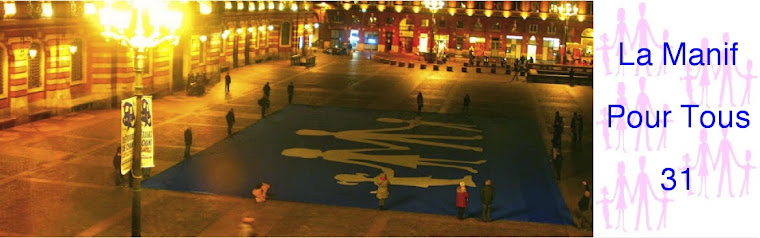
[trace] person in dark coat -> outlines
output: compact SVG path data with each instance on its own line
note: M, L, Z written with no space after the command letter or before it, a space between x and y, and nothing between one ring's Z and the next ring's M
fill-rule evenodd
M293 82L290 82L287 88L288 96L288 104L291 104L292 102L294 91L294 86Z
M230 92L230 89L229 89L231 82L231 78L229 74L229 73L228 71L225 77L225 92L228 93Z
M464 97L464 111L465 113L469 112L469 107L471 100L469 94L466 94Z
M522 65L515 61L515 67L514 71L515 73L512 79L512 81L519 81L519 80L518 76L522 69Z
M228 136L231 136L232 134L231 132L233 124L235 123L235 118L234 109L231 108L226 115L226 119L228 127Z
M268 98L264 97L263 97L258 100L258 103L261 108L261 118L264 118L266 114L266 110L267 110L269 106L269 102Z
M589 223L590 223L590 218L589 220L590 214L589 215L590 208L591 192L587 182L586 181L582 181L582 183L584 187L584 193L578 203L580 213L579 217L578 228L585 229L584 224Z
M190 148L192 144L192 132L191 127L188 126L186 130L184 132L185 148L185 152L184 156L185 158L189 158L190 156Z
M456 204L458 212L457 218L461 220L462 219L464 219L464 212L468 202L469 194L466 189L465 184L464 182L460 182L460 186L458 188L457 186L456 195Z
M381 210L385 210L385 200L387 200L389 196L389 192L388 185L389 187L389 182L385 174L381 173L378 177L378 181L375 181L375 185L377 186L377 190L376 197L377 197L379 202L379 206L378 209Z
M117 149L113 159L113 164L115 171L115 185L118 186L123 186L124 179L124 175L121 174L121 147L120 145Z
M418 116L421 112L421 110L424 104L423 96L421 92L418 92L417 99Z
M577 122L578 117L576 116L578 116L577 112L574 112L571 121L572 140L574 142L578 141L577 140L578 128L578 120Z
M560 151L557 151L554 158L553 162L555 173L556 178L557 180L561 180L561 171L563 159L563 157Z
M267 82L263 88L263 92L265 97L268 99L270 94L270 89L269 82Z
M480 194L482 205L482 217L483 221L487 222L491 221L491 212L492 204L494 193L494 189L491 185L491 181L492 180L488 179L484 182L484 185L482 189L481 187L481 194Z
M578 114L577 125L577 141L580 142L581 142L582 138L583 124L583 116L580 114Z

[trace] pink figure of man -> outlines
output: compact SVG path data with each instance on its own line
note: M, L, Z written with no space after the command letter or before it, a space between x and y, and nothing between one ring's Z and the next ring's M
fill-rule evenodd
M682 80L686 80L686 91L689 101L689 103L693 105L695 103L693 99L693 85L692 81L696 79L696 76L692 76L691 73L691 65L687 64L684 68L685 68L685 71L686 75L680 79Z
M627 26L625 22L625 11L623 8L619 8L617 18L618 22L616 32L615 38L612 43L613 43L613 47L618 47L619 43L625 45L625 38L627 37L629 42L631 42L631 38L628 31ZM621 64L618 65L616 76L620 75L622 71L624 76L624 67L621 67ZM625 47L620 47L620 49L615 51L616 55L614 56L619 56L620 52L623 52L623 55L625 55Z
M609 229L612 228L609 221L609 204L613 202L615 200L609 199L607 197L608 193L609 194L606 186L604 186L601 191L603 196L603 198L595 203L598 204L602 204L603 211L603 215L605 220L605 225L606 223L605 229Z
M625 201L625 194L626 190L630 195L630 188L629 188L625 174L625 165L623 161L618 162L618 177L616 182L616 186L615 193L612 200L617 200L616 209L619 213L617 226L614 228L616 229L620 228L622 222L622 230L625 231L624 212L627 207ZM617 197L619 193L620 197Z
M729 155L737 165L741 165L736 158L735 154L730 141L727 139L727 135L728 129L723 127L721 130L723 137L719 145L718 151L716 156L716 160L713 164L714 171L719 162L721 166L719 183L718 188L718 192L717 197L721 196L724 174L727 178L727 182L729 194L731 197L735 197L732 191L731 182L731 167Z
M666 228L667 207L668 203L675 201L673 200L668 198L667 195L669 191L665 190L663 192L663 196L660 198L654 198L662 204L662 209L660 218L657 229L658 231L662 226L662 228Z
M602 116L601 120L596 123L596 125L602 125L602 131L606 146L605 145L605 150L608 150L613 147L611 147L609 141L609 129L610 125L608 122L609 120L607 114L607 109L602 107L601 112Z
M633 47L638 40L640 48L648 48L648 38L656 45L656 41L654 40L648 21L644 17L646 10L646 4L642 2L639 5L639 10L640 18L638 22L631 46L633 50ZM645 66L647 72L647 76L651 76L649 69L649 65ZM637 63L636 67L636 71L635 75L638 76L639 68L640 67Z
M611 46L607 44L608 40L608 37L606 33L603 33L601 37L602 45L599 47L595 49L599 51L600 51L602 55L602 60L605 67L606 73L605 75L611 75L612 73L610 72L609 65L609 51L610 51L614 48L614 44Z
M648 230L652 230L649 222L648 203L649 199L647 194L651 193L653 198L656 199L658 198L654 195L654 191L651 185L651 181L645 171L646 159L644 156L641 156L639 160L640 168L640 172L637 177L637 181L631 200L632 204L639 190L641 192L639 195L638 212L636 221L635 230L638 230L641 212L642 204L644 209L645 215L646 224Z
M693 168L690 164L690 158L688 153L687 153L683 155L684 167L682 167L681 166L680 171L684 171L688 169L693 172ZM690 196L694 195L694 193L692 189L689 189L688 195ZM691 176L689 176L689 181L686 182L690 184L691 184Z
M746 81L745 91L741 102L741 106L744 106L745 102L745 99L748 106L750 103L750 90L751 82L753 78L758 78L758 76L754 76L751 74L752 66L752 60L748 60L747 63L747 73L745 74L741 74L738 69L736 69L737 73L738 76L745 79Z
M626 152L624 138L625 138L624 133L625 130L628 125L625 119L621 117L617 119L616 129L618 130L618 144L616 150L620 149L622 144L622 149L624 153ZM625 84L619 81L618 86L617 94L618 92L617 104L624 107L628 107L627 100L625 96Z
M644 117L648 116L649 113L654 111L651 105L650 100L648 96L645 92L646 82L646 78L640 77L639 81L640 91L639 95L638 95L635 107L638 111L645 113ZM645 135L645 141L647 149L650 151L652 150L649 143L649 129L645 122L642 123L637 132L636 141L635 151L638 151L639 149L640 138L642 130L644 131ZM642 118L642 121L646 119Z
M740 197L743 196L745 190L746 188L746 194L749 195L749 184L748 186L749 180L749 174L751 169L755 169L757 167L750 165L751 152L748 149L745 154L746 154L745 158L746 164L742 165L739 165L740 168L744 169L745 173L743 184L739 195Z
M732 107L736 106L733 101L732 78L732 71L731 64L727 62L722 62L722 65L718 66L718 70L714 73L715 75L715 79L717 79L718 74L722 72L723 74L721 85L721 89L719 99L719 103L718 107L722 107L724 97L724 93L726 85L726 82L728 82L729 90L729 101ZM729 42L729 36L727 32L723 34L723 42ZM733 58L731 51L727 51L725 56L729 59ZM734 67L735 69L735 64Z
M707 186L708 166L707 157L709 156L711 161L715 161L711 154L709 146L706 141L707 141L707 129L704 128L700 130L700 134L699 138L700 142L697 155L697 159L695 162L695 166L699 169L698 175L700 178L700 187L699 192L697 196L700 196L704 189L705 198L708 198L706 184Z
M659 151L661 147L665 149L667 149L666 143L667 137L667 128L664 124L662 127L662 131L660 139L658 143L658 147L657 150ZM664 104L663 109L664 112L669 110L669 108L668 104ZM671 123L671 125L674 121L675 120L667 119L666 118L665 123Z

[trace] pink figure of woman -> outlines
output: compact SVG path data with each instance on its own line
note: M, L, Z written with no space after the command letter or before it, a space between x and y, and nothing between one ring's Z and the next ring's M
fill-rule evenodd
M648 96L645 92L646 78L640 77L639 81L640 91L639 95L638 95L635 107L639 112L646 113L647 115L654 112L652 107ZM642 125L638 128L637 132L636 141L635 151L638 151L639 149L640 138L642 130L644 131L645 135L645 141L647 149L650 151L652 150L649 143L649 137L648 133L649 129L642 121Z
M639 195L639 200L637 217L636 222L635 230L638 230L641 212L642 207L644 208L646 225L648 230L652 230L649 222L648 203L648 195L650 192L655 200L658 198L654 195L654 191L651 185L651 181L645 171L646 159L644 156L641 156L639 160L640 168L640 172L637 177L637 181L631 200L632 204L639 190L641 192Z
M740 168L744 169L745 173L745 175L742 187L740 193L740 197L744 194L745 188L746 190L746 194L749 195L749 189L748 185L749 179L749 174L751 169L755 169L756 167L749 164L751 156L751 153L749 149L748 151L747 149L745 158L746 164L744 165L739 165Z
M663 124L662 129L662 131L660 139L658 143L658 147L657 150L659 151L661 147L665 149L667 149L666 143L667 133L667 126L666 128ZM667 111L670 109L669 108L668 104L664 104L663 109L663 111ZM668 119L664 121L666 122L664 123L671 123L671 125L674 121L675 120Z
M622 230L625 231L624 212L626 208L625 198L625 194L626 190L631 195L630 191L625 174L625 166L623 160L618 163L618 175L616 186L615 193L612 200L616 200L617 198L617 203L616 208L618 211L619 216L618 217L618 223L615 229L621 228L621 221L623 226ZM620 194L620 197L617 195Z
M664 190L663 192L663 196L660 198L654 198L662 204L662 209L659 223L658 224L657 230L660 230L661 227L666 228L666 221L667 207L668 203L673 202L674 200L667 198L668 190Z
M659 76L662 74L667 74L666 69L665 62L663 62L660 66L658 70L657 76ZM661 42L668 42L669 34L667 29L663 31L663 41ZM664 50L664 43L662 44L658 44L655 42L654 44L659 48Z
M709 108L708 92L707 88L710 86L708 71L708 66L705 62L705 64L701 66L701 69L697 71L697 75L694 77L700 79L700 86L702 87L701 100L699 104L700 106L704 103L707 108ZM707 38L703 38L701 41L701 48L703 52L707 52L708 42Z
M609 194L606 186L604 186L601 191L603 196L602 200L600 200L595 204L602 204L603 210L603 214L605 221L605 225L606 223L605 229L609 229L613 227L609 224L609 204L613 202L615 200L609 199L607 197L608 193Z
M728 182L727 182L729 194L732 198L735 195L732 193L731 180L731 166L729 156L730 155L734 162L738 165L741 165L736 159L736 157L730 141L727 139L727 135L728 129L723 127L721 130L723 137L719 145L718 151L716 157L716 159L713 163L713 168L714 170L720 161L721 167L721 171L719 183L718 188L718 192L717 197L721 196L724 175L726 175Z
M724 92L726 86L726 82L728 82L729 90L729 101L732 107L736 107L733 101L732 78L732 71L731 64L727 62L723 62L723 64L719 66L717 71L715 73L715 80L720 72L724 73L723 74L721 85L721 89L719 99L719 103L718 107L722 107ZM729 42L729 36L727 32L723 34L723 42ZM734 57L729 50L725 56L729 59L734 58ZM734 67L735 69L735 64Z
M656 45L656 41L654 40L648 21L644 17L646 10L646 5L643 1L639 5L640 18L637 24L636 30L631 47L633 48L637 41L639 42L639 48L648 48L648 38ZM647 76L651 76L649 69L649 65L645 66L647 72ZM639 68L640 67L637 63L636 67L636 71L635 75L638 76Z
M693 98L693 90L692 81L696 79L696 76L692 76L691 73L691 65L687 64L685 68L686 75L680 79L682 80L686 80L686 91L689 101L690 104L695 104Z
M711 161L715 161L714 160L710 152L709 146L706 141L707 141L707 130L704 128L700 130L700 134L699 139L700 139L700 143L697 156L697 160L695 162L695 166L697 166L699 170L698 175L700 178L701 183L700 184L700 188L699 192L697 196L701 195L704 189L705 194L705 198L708 198L706 188L708 172L708 166L707 157L709 156Z
M741 74L738 69L736 69L738 76L745 79L746 81L745 92L742 99L741 106L744 106L745 100L746 98L746 102L749 106L750 102L750 90L751 82L753 78L758 78L758 76L754 76L751 74L752 66L752 61L748 59L747 64L747 74Z
M614 45L612 46L607 45L608 39L607 33L603 33L601 37L602 45L596 49L599 51L601 51L602 55L602 60L604 64L606 72L605 76L606 75L611 75L611 73L609 69L609 57L608 55L610 50L614 49Z
M624 144L624 132L627 126L626 124L627 124L626 120L622 118L618 118L620 119L617 119L617 124L616 126L619 133L617 134L619 135L618 140L618 144L616 150L620 149L621 145L622 145L623 152L626 152ZM618 105L622 105L624 107L628 107L627 102L627 100L625 96L625 85L622 81L618 83L618 88L617 92L618 94L617 103Z
M625 46L625 37L627 37L629 42L631 42L631 38L627 29L627 26L625 22L625 10L622 8L618 8L618 14L617 19L618 21L615 40L614 38L613 43L613 47L618 47L621 43ZM615 50L616 54L615 56L619 56L621 50L625 56L625 50L624 52L625 47L619 47L621 49ZM620 75L622 71L624 76L624 70L621 71L621 67L623 69L625 68L620 66L622 65L618 63L618 70L616 76Z
M601 112L602 116L601 120L596 123L596 125L600 125L601 124L603 129L602 130L604 139L606 144L605 149L605 150L609 150L611 147L609 143L609 127L610 127L608 122L607 109L602 107Z
M693 172L693 168L690 164L690 158L688 153L687 153L683 156L684 166L685 167L680 168L680 171L684 171L688 169ZM690 196L694 195L694 193L692 189L689 189L688 196ZM689 181L686 182L690 184L691 184L691 176L689 176Z

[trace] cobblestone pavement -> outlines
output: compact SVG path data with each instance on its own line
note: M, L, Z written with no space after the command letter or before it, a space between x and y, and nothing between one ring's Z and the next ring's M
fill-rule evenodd
M294 103L316 105L414 111L418 90L425 95L425 112L460 113L462 98L466 92L472 96L471 113L484 116L534 118L542 126L540 131L548 152L553 113L560 110L569 128L569 117L575 110L585 115L585 140L581 145L565 146L564 179L558 184L568 206L573 212L582 192L581 179L592 181L592 87L525 83L525 79L515 83L502 74L452 72L402 68L370 61L368 55L357 53L352 56L332 56L318 53L317 66L309 69L289 66L286 61L275 61L238 68L231 71L233 81L230 95L224 95L224 83L213 85L204 97L189 97L181 93L156 99L154 103L155 150L156 166L152 173L157 174L180 161L184 150L182 133L188 125L192 126L194 135L193 153L201 151L226 137L225 112L231 108L235 109L238 123L234 127L235 132L260 120L259 109L255 102L262 94L261 87L268 81L272 87L272 110L277 111L287 104L286 85L292 81L296 85ZM112 157L119 142L119 111L114 109L79 112L38 121L0 131L0 222L0 236L129 236L131 223L131 192L127 189L113 186ZM257 218L256 231L259 236L589 236L593 233L569 226L509 221L482 222L474 217L459 222L454 216L447 216L276 201L256 204L251 199L147 189L143 193L142 236L235 236L237 223L245 213ZM565 133L563 145L571 145L569 133Z

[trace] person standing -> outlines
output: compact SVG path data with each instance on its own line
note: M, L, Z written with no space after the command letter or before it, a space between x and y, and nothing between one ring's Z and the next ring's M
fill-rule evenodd
M267 97L263 97L258 100L258 103L261 108L261 117L262 119L265 118L266 112L269 106L269 101Z
M571 121L572 140L574 142L578 141L577 140L578 128L578 123L577 118L578 120L578 116L577 112L573 112L573 115Z
M113 159L113 164L115 171L115 185L120 187L123 186L124 175L121 174L121 147L120 145L117 149Z
M255 221L255 219L251 217L244 217L241 222L242 223L238 225L239 231L238 237L254 237L254 231L253 224Z
M231 82L231 78L229 74L229 73L228 71L225 77L225 92L228 93L230 92L230 89L229 89Z
M521 64L519 64L516 60L515 63L515 69L514 71L515 73L512 79L512 81L519 81L519 80L518 76L521 70L522 70L521 68Z
M228 127L228 136L231 136L232 134L231 132L233 124L235 123L235 117L234 110L232 107L228 112L226 116L226 119Z
M269 82L267 82L263 88L264 97L268 99L270 94L270 89Z
M581 114L578 114L577 125L578 130L577 133L577 141L580 142L581 142L582 138L583 124L583 118Z
M292 102L294 91L294 86L293 82L290 82L287 88L288 96L288 104L291 104Z
M421 92L418 92L417 99L417 104L418 112L417 114L419 115L423 106L424 102L423 96Z
M459 220L464 219L464 212L466 208L469 196L469 194L466 189L465 184L464 182L460 182L459 186L456 191L456 204L458 212L457 217Z
M466 94L464 98L464 112L467 113L469 112L469 107L471 100L469 94Z
M590 189L587 182L586 181L582 181L582 183L584 187L584 193L578 203L580 215L579 213L579 219L578 228L582 229L586 228L585 224L589 224L590 222L590 218L589 220L590 214L589 215L591 195Z
M494 194L494 190L492 186L491 185L491 181L492 180L489 179L485 180L483 188L481 188L481 192L480 197L481 195L482 209L482 217L483 221L487 222L491 221L491 211L493 198Z
M376 187L377 185L377 190L376 197L377 197L379 201L379 205L378 209L381 210L385 210L385 201L389 196L389 192L388 185L389 187L389 182L385 174L381 173L378 177L380 178L376 181L375 182Z
M563 159L563 157L560 151L558 149L555 153L555 157L553 161L553 163L555 171L555 175L557 180L561 180L561 171Z
M186 159L190 157L190 150L192 143L192 131L190 126L188 126L184 132L185 148L184 158L186 158Z

